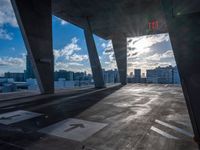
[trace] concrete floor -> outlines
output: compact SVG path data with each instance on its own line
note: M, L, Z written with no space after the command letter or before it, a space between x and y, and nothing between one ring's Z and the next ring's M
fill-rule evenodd
M11 147L33 150L42 150L46 149L51 150L129 150L198 150L197 144L193 142L193 134L181 87L169 85L158 85L130 84L123 87L119 86L113 87L95 92L94 91L75 97L57 97L52 101L31 105L29 104L21 106L17 106L11 109L32 111L43 114L42 116L12 124L8 126L2 124L0 127L1 132L0 137L1 137L0 146L7 150L7 144ZM71 118L85 122L96 124L87 130L81 127L80 130L76 129L74 131L70 131L75 140L51 135L54 129L47 131L50 133L43 133L38 131L66 119ZM86 138L85 136L92 130L96 130L98 123L106 125ZM85 138L84 140L80 141L77 140L81 137ZM7 110L5 111L9 112L9 105Z

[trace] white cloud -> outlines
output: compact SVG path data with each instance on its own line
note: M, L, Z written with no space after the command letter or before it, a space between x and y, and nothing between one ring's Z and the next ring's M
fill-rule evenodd
M60 56L60 51L55 49L53 50L55 62Z
M77 41L78 43L78 39L75 37L71 39L71 43L68 44L63 47L65 48L59 49L54 49L54 53L55 59L56 60L60 57L65 57L66 60L69 60L70 57L74 52L82 50L80 49L82 48L78 45Z
M110 39L107 43L102 43L101 45L104 50L103 53L105 55L109 55L113 53L114 53L112 42Z
M98 43L99 41L98 45L100 46L101 50L99 53L99 58L102 68L106 70L114 69L118 68L117 67L115 59L114 51L113 47L112 42L111 40L105 40L101 38L97 37L98 39Z
M101 58L102 67L107 70L116 68L117 67L116 64L115 58L114 51L112 43L112 41L110 40L107 41L102 43L101 46L103 48L103 52L102 55L103 53L103 58Z
M169 40L169 35L167 34L158 34L156 35L149 35L137 37L132 38L128 38L127 40L129 41L131 39L131 42L128 42L128 45L126 46L131 47L136 47L138 49L142 50L146 48L148 48L154 44L157 43L162 42L166 42L164 41L168 42Z
M69 65L67 63L61 62L56 62L55 65L55 70L67 70Z
M70 61L79 62L86 60L88 60L88 55L82 55L74 54L70 57Z
M158 61L156 62L160 61L162 55L156 53L147 57L146 58L147 61Z
M12 57L1 57L0 60L0 66L13 66L20 67L25 65L25 61L24 58Z
M15 15L14 14L11 4L10 0L1 0L0 5L0 39L8 40L12 40L13 38L12 33L8 33L5 29L4 27L5 25L9 25L13 27L18 27L18 26Z
M60 25L64 25L62 26L67 25L70 23L56 16L53 16L54 19L55 17L55 21L60 23ZM53 19L53 21L54 21L54 20Z
M141 68L144 73L146 69L150 69L154 68L158 66L165 66L170 65L174 66L175 62L173 53L170 41L169 36L168 34L159 34L155 35L152 35L136 37L127 39L127 47L128 67L128 73L132 72L136 68ZM114 52L111 41L107 41L102 43L101 46L103 49L103 55L104 63L102 60L103 66L103 67L108 68L116 68L116 63L115 59Z
M102 43L101 46L103 48L107 47L106 46L106 43Z
M150 55L154 55L156 49L152 49L151 47L156 44L158 43L162 43L167 42L165 43L170 44L169 37L169 35L167 34L159 34L155 35L150 35L138 37L130 38L128 38L128 41L131 41L127 43L128 53L129 58L142 57L148 57ZM158 49L158 51L160 51L164 48L162 44L161 49Z
M166 51L164 54L163 52L162 58L173 58L174 56L173 51L171 50Z
M81 49L81 48L78 44L78 40L75 36L74 38L72 38L70 43L66 44L63 48L59 49L55 49L54 51L55 63L55 69L58 70L65 70L78 72L83 71L91 72L91 71L88 60L88 55L84 54L78 54L78 53Z
M114 51L113 47L112 42L110 39L109 42L108 40L106 44L105 42L102 44L101 45L104 50L103 51L103 55L104 55L109 58L109 61L113 62L111 61L115 60Z
M55 65L55 69L58 70L65 70L77 72L82 72L86 71L90 73L91 71L90 67L86 65L80 63L74 62L64 63L66 62L56 62Z
M12 26L12 27L16 27L18 26L15 15L14 16L13 8L12 8L10 0L1 0L0 11L0 26L2 26L6 24L8 24Z
M83 64L75 62L70 62L69 65L74 66L83 66Z
M128 39L128 63L129 63L128 67L128 71L129 73L133 71L134 68L141 68L144 73L146 69L150 69L154 68L158 66L166 66L170 65L174 66L176 64L175 62L173 53L170 41L169 36L168 34L157 34L159 35L143 36L139 37L131 38Z
M61 20L61 25L65 25L69 24L67 21L63 20Z
M0 29L0 39L8 40L12 40L13 38L11 33L9 33L5 30L1 28Z

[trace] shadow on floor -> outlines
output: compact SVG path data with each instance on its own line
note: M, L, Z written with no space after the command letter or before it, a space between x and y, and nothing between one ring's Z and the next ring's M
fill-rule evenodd
M24 145L30 144L30 145L35 142L46 136L45 134L39 133L36 131L39 129L50 125L57 122L68 118L72 118L84 111L111 94L123 87L121 86L114 86L114 87L93 93L88 95L82 96L76 98L70 99L63 100L63 96L61 102L56 104L44 105L43 107L35 108L36 104L35 102L33 107L29 106L22 108L25 110L30 110L34 108L35 112L44 114L43 115L43 116L36 118L24 121L10 125L11 126L0 125L0 137L2 141L7 142L14 144L20 145L23 147L25 142L26 144ZM59 98L55 99L59 101ZM37 104L40 105L40 102Z

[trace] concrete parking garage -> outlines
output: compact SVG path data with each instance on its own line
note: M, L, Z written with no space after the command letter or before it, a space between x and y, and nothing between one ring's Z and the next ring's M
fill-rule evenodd
M198 149L197 145L193 140L193 133L183 94L180 86L170 85L157 85L151 84L147 85L143 84L129 84L125 86L116 86L101 90L93 91L88 94L79 96L75 98L68 96L54 99L52 102L45 102L39 105L30 105L16 106L15 110L10 111L23 110L41 114L40 116L10 124L11 125L4 125L4 133L2 143L6 143L19 148L33 150L41 150L45 149L52 150L64 150L68 149L73 150L79 150L83 149L88 150L147 150L151 149L158 150L194 150ZM6 112L10 112L8 108Z

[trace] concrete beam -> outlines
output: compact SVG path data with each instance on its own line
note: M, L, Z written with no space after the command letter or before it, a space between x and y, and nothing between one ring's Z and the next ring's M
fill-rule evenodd
M54 71L54 61L52 45L52 22L51 5L51 1L49 0L11 0L17 20L21 30L23 38L25 42L26 47L31 60L32 65L38 82L41 93L53 93L54 91L54 77L53 79Z
M87 25L85 29L84 30L85 37L88 50L88 52L91 68L96 89L97 88L104 88L105 86L101 65L99 59L99 58L96 47L95 42L93 36L92 30L90 24L88 17L87 20Z
M127 41L126 37L122 35L117 35L119 36L116 36L112 38L112 42L114 50L116 61L119 73L120 79L120 81L122 85L126 85L127 83Z
M182 86L187 105L195 136L195 139L200 143L200 107L200 103L199 99L200 95L200 53L200 29L199 31L200 23L200 12L196 12L188 14L174 13L174 7L171 0L162 0L162 3L164 10L169 31L170 38L172 45L174 53L182 84ZM181 8L184 10L185 8Z

